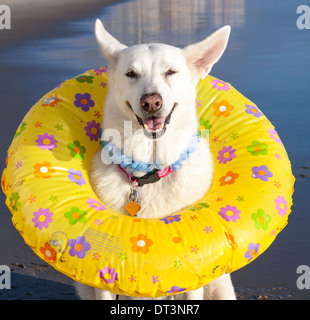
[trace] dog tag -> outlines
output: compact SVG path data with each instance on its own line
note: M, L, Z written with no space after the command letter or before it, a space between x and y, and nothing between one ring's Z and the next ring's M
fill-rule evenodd
M131 187L129 197L129 201L125 207L126 211L132 216L136 216L137 212L141 209L141 207L138 202L138 193L135 189L133 182L131 182Z
M132 216L136 216L137 212L141 209L141 207L137 201L136 200L134 201L129 201L125 207L126 211Z

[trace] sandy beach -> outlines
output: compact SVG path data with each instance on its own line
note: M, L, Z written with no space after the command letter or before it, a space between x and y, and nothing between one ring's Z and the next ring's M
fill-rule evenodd
M212 0L195 1L181 0L176 1L164 0L121 1L103 0L8 0L4 3L11 8L12 30L0 30L0 108L4 115L0 119L0 168L2 173L7 150L18 126L29 109L40 97L58 84L87 70L107 64L96 45L93 33L93 23L97 17L104 19L108 30L126 44L157 41L183 46L200 40L224 24L232 25L232 33L228 49L220 63L213 68L212 75L231 83L259 106L275 126L288 152L296 179L293 210L288 220L288 224L268 250L256 260L244 268L233 273L232 278L239 300L290 300L299 299L308 300L310 296L309 290L299 290L296 286L297 277L296 270L299 265L309 265L310 246L309 231L310 224L308 195L310 190L309 135L309 81L308 71L310 67L309 53L310 49L309 31L296 29L296 14L297 0L281 0L281 4L267 0L256 2L225 0L216 2ZM0 300L72 300L77 299L72 280L56 271L32 252L11 222L11 215L5 204L5 196L0 192L0 265L8 265L11 270L11 290L0 290Z

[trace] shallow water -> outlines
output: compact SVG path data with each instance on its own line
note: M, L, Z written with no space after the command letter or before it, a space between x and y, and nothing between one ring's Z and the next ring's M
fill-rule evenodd
M103 8L95 16L64 24L64 28L70 36L20 42L1 49L0 54L0 103L2 113L0 131L1 158L5 159L5 152L18 125L26 112L41 96L59 83L86 70L106 64L96 44L93 34L93 26L95 18L100 17L108 30L122 42L128 45L145 42L163 42L182 47L203 39L218 28L226 24L231 24L232 32L228 48L220 62L213 69L211 74L228 82L257 104L275 126L289 154L297 180L296 181L293 211L289 219L289 224L266 253L245 268L234 273L232 277L236 285L242 287L240 297L245 288L261 288L260 296L263 288L285 288L286 295L279 294L280 299L299 298L308 299L310 295L306 290L298 290L296 286L297 275L296 270L299 265L304 264L309 265L310 245L308 234L310 223L309 213L310 206L307 200L310 184L310 142L309 127L310 105L309 75L310 65L310 30L299 30L296 26L296 9L301 3L296 0L270 0L256 1L234 0L134 0ZM0 244L5 241L4 236L14 239L14 229L9 220L9 212L2 202L0 208L5 222L0 229ZM12 241L8 245L14 253L0 248L0 264L9 264L18 251Z

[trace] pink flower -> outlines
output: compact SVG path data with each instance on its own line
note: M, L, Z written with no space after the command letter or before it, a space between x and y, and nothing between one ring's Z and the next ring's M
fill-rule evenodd
M95 199L87 198L89 199L85 202L88 203L90 208L95 208L96 211L103 210L107 209L106 208L105 206L98 201L95 200Z
M218 213L220 216L228 222L230 221L235 222L236 222L237 219L240 219L240 215L241 211L237 210L236 206L232 206L228 205L226 207L222 207L219 209L221 209Z
M236 157L235 151L237 150L235 149L233 149L232 146L226 147L225 145L222 150L218 151L218 155L219 154L217 158L218 159L220 164L222 163L225 164L229 161Z
M41 231L42 229L43 228L48 228L49 224L54 220L51 218L53 215L53 213L49 211L48 207L47 209L39 208L39 210L38 211L33 213L34 218L32 220L33 224L34 222L34 227L38 227Z
M196 108L200 107L201 105L201 100L196 100L198 99L195 100L196 104Z
M109 268L107 265L104 269L100 269L98 274L98 278L99 276L102 281L103 279L106 284L113 284L117 279L118 281L118 273L116 273L114 268Z
M272 128L270 128L268 132L269 132L271 138L275 140L275 142L278 142L279 144L283 144L281 140L276 131L277 130L275 130Z
M222 90L226 91L230 89L230 86L226 83L220 80L214 79L211 82L211 86L212 84L213 88L219 90L217 91L222 91Z
M212 227L212 226L207 227L209 226L205 226L205 227L204 231L208 233L211 232L213 232Z
M43 135L38 135L38 139L34 141L37 143L37 147L41 148L43 150L47 150L45 149L51 150L57 147L57 140L54 139L54 135L48 135L48 133L44 133Z
M102 220L100 219L95 219L95 222L94 222L97 226L101 226L99 225L103 224Z
M288 208L287 207L287 202L284 197L285 196L278 196L277 199L275 199L276 206L274 207L278 210L278 214L279 214L283 217L287 212Z

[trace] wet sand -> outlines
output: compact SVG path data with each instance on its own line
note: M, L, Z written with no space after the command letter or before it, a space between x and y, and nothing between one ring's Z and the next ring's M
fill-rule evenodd
M293 210L288 224L268 250L256 260L244 268L233 273L232 278L239 298L244 300L285 299L310 299L309 290L298 290L296 286L297 275L296 270L299 265L309 265L310 247L309 231L310 223L310 205L307 199L310 190L309 167L310 146L309 133L309 76L310 62L308 57L310 49L309 30L296 30L296 9L299 4L297 0L284 0L279 4L264 1L247 3L241 0L237 2L225 0L221 5L213 1L205 1L206 6L195 6L184 0L181 6L174 7L170 1L158 0L158 7L150 0L126 2L112 8L103 5L114 1L82 1L57 1L40 0L40 6L33 0L23 1L9 1L12 12L12 30L0 30L0 107L5 116L0 117L0 161L4 161L8 147L17 127L28 110L43 94L64 80L106 63L101 56L93 35L93 23L96 17L104 17L107 28L125 44L156 41L182 46L202 39L223 24L232 24L232 35L228 49L220 63L212 70L212 74L229 82L252 100L256 102L276 127L291 159L296 179ZM13 299L77 299L72 280L59 273L35 255L12 225L10 213L4 203L4 194L0 194L0 265L8 265L12 271L12 290L0 290L0 300ZM138 13L143 19L137 19Z

